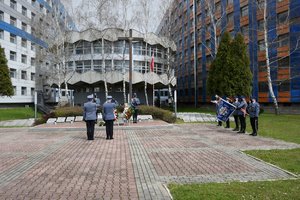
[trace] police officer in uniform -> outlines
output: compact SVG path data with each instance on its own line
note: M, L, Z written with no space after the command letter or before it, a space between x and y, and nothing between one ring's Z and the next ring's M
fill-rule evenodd
M237 108L233 113L233 115L235 123L235 129L234 127L233 131L239 131L239 122L238 111ZM236 106L236 108L240 105L239 99L236 95L235 100L233 103L234 106Z
M258 126L258 117L260 109L260 106L258 102L256 102L256 98L255 97L251 97L249 106L248 107L248 112L250 117L250 121L252 129L252 133L249 135L256 136L257 136Z
M240 131L236 132L239 133L245 133L246 127L246 117L247 103L245 99L245 97L241 96L239 99L240 104L237 108L238 110L238 115L241 127L240 126Z
M112 102L112 96L107 96L107 100L103 105L103 120L105 121L106 127L106 139L109 140L114 139L113 136L113 126L115 118L114 111L116 107L115 103Z
M94 130L95 124L97 121L97 108L96 103L93 102L93 95L89 95L88 97L87 95L88 102L84 103L84 106L83 119L86 123L87 131L87 136L88 140L94 140Z

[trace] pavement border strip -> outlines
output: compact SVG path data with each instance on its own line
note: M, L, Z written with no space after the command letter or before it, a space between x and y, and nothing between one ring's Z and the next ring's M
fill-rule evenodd
M290 175L296 177L294 178L298 178L300 177L295 174L287 170L281 168L271 163L267 162L263 160L253 156L249 154L247 154L242 151L238 151L238 152L254 159L260 162L262 162L273 167L285 172L286 173Z
M32 154L25 160L21 163L8 170L3 171L0 175L0 187L5 185L9 183L11 181L21 176L22 175L37 164L48 156L50 155L70 140L70 136L65 136L64 138L53 144L51 144L47 147L37 153Z
M140 142L138 138L136 133L132 131L128 131L127 134L132 160L134 171L139 197L142 199L162 199L160 200L167 199L172 199L170 195L161 182L158 181L159 179L154 167L151 162L148 156L146 151L143 146Z

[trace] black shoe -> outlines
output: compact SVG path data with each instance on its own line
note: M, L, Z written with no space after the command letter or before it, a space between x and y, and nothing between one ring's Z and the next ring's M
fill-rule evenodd
M236 133L245 133L245 131L239 131Z
M110 140L113 139L115 138L110 138Z
M226 126L225 128L231 128L227 126Z
M109 140L108 136L106 139L107 140Z
M249 134L252 136L257 136L257 133L251 133L253 134Z
M240 129L236 128L231 131L240 131L238 130Z

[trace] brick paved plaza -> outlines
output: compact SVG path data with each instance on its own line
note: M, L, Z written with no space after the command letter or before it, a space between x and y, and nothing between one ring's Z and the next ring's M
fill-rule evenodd
M103 127L97 128L94 141L87 141L83 122L79 124L71 124L67 126L42 126L30 128L0 129L0 199L117 199L152 199L156 200L165 199L171 199L166 188L167 184L171 182L182 183L190 183L242 181L281 179L293 178L292 174L248 156L240 151L248 149L270 149L299 148L299 145L266 138L237 134L229 130L217 127L212 124L195 124L173 125L155 121L153 122L143 122L136 125L114 127L114 140L105 140L105 131Z

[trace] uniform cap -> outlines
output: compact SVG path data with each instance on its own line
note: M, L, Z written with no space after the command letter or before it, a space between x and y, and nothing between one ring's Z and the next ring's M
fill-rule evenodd
M88 94L87 99L93 99L93 95L89 95Z
M107 96L107 99L112 99L112 96Z

